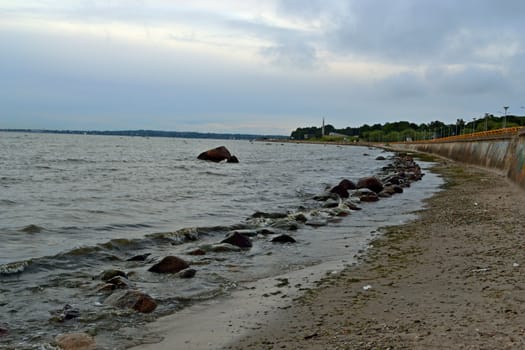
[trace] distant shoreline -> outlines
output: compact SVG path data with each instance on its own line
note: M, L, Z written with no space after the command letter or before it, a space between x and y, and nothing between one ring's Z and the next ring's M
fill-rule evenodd
M280 139L268 139L264 140L258 139L257 142L261 142L284 143L307 144L327 145L346 146L357 146L368 147L385 148L385 143L363 142L358 142L336 141L326 141L306 140L302 140Z
M0 129L0 132L38 133L49 134L87 135L118 136L143 137L160 137L183 138L215 139L226 140L286 140L289 136L279 135L269 135L249 134L235 133L231 134L227 133L208 133L196 132L174 131L142 130L144 129L132 130L109 130L105 131L95 130L61 130L39 129Z

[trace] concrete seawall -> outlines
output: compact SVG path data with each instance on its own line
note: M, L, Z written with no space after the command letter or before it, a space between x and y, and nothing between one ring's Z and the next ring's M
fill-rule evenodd
M463 140L439 142L435 140L432 142L410 143L396 144L396 148L398 148L434 154L450 159L461 162L499 170L506 174L510 179L525 188L525 128L523 128L514 135L501 136L494 138L480 138Z

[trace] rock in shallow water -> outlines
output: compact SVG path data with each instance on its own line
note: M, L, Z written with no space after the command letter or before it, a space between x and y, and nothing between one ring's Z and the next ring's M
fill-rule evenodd
M27 233L38 233L42 231L43 229L42 227L32 224L29 225L21 229L20 231Z
M187 268L189 269L185 269L179 272L178 275L181 278L192 278L196 275L196 271L195 269Z
M158 273L176 273L180 271L189 267L188 263L182 259L174 256L167 256L157 263L148 269L148 271Z
M130 258L125 261L144 261L152 254L150 253L144 253L146 254L137 255Z
M271 242L276 243L296 243L296 240L292 237L288 235L284 234L281 234L271 239Z
M55 337L55 342L60 348L64 350L96 350L96 343L94 338L89 335L85 333L71 333L69 334L61 334Z
M105 303L112 306L120 308L130 308L142 313L149 313L155 310L157 304L153 298L147 294L142 292L138 290L120 290L115 292L107 298L106 297Z
M360 178L356 186L357 186L358 189L366 188L377 193L381 192L383 189L383 185L381 181L377 178L372 176L370 177Z
M235 233L230 234L227 238L221 241L221 243L226 243L234 245L241 248L250 248L252 247L252 243L250 239L242 234L237 232L233 232Z
M288 215L289 214L276 212L272 213L260 212L256 212L250 217L254 218L258 218L275 219L286 218Z
M191 250L186 253L186 254L195 256L199 256L206 255L206 251L200 248L196 248L196 249Z
M124 272L120 270L112 269L108 270L106 270L101 273L100 278L101 280L106 281L107 281L117 276L121 276L125 278L127 278L127 274Z
M126 278L122 276L116 276L107 281L107 284L110 284L114 286L116 290L117 289L125 289L130 287L130 283L127 278Z
M201 153L197 158L201 160L203 160L215 162L220 162L225 160L228 162L233 163L237 163L239 162L237 158L237 157L231 155L231 154L227 148L223 146L218 147Z

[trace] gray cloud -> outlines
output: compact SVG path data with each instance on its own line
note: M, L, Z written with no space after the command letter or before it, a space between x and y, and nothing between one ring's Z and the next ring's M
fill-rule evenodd
M340 127L399 120L421 122L439 119L453 121L458 117L478 116L486 112L496 113L504 103L519 113L519 106L524 105L525 82L518 78L525 74L524 2L510 0L499 3L481 0L452 1L408 0L391 1L287 0L277 4L279 16L290 24L312 24L306 29L300 25L283 25L264 20L264 16L245 19L228 15L227 9L221 13L191 10L160 2L138 2L125 6L125 2L96 3L74 8L24 9L34 18L46 16L102 26L113 21L149 26L174 22L197 28L204 24L214 36L213 45L230 45L228 38L241 38L268 62L284 68L269 71L256 60L244 64L213 54L213 49L203 53L183 51L176 48L89 35L1 28L0 45L4 54L0 56L0 127L113 128L144 128L177 129L179 124L193 127L222 123L225 129L248 131L244 125L259 125L251 131L263 131L261 125L267 124L269 129L294 123L300 126L320 121L323 116L331 123ZM400 72L359 79L343 74L337 76L324 68L332 62L321 62L328 57L336 57L339 62L356 59L360 62L396 64ZM165 33L171 40L210 44L190 31L186 34ZM1 10L1 16L16 16L13 12Z
M309 44L297 41L294 41L263 48L260 51L262 55L268 58L275 64L289 68L296 69L316 69L319 65L316 49Z
M444 63L458 63L479 62L488 58L478 55L479 50L494 45L512 44L518 42L523 46L522 34L525 30L525 2L518 0L499 2L487 0L467 0L459 2L454 0L422 0L418 1L410 0L388 1L384 0L308 2L292 0L281 0L279 8L284 14L310 20L322 20L324 40L318 44L340 53L363 57L379 61L413 63L431 62Z
M495 69L472 66L456 71L450 71L438 68L428 70L425 75L426 80L433 91L449 95L477 95L498 94L508 92L510 87L506 83L506 78L501 71Z

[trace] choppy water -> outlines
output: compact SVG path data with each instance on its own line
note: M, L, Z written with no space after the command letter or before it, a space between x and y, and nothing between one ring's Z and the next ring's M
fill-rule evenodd
M371 236L379 227L404 222L421 206L421 201L436 191L442 180L430 173L399 195L373 203L362 203L363 210L336 220L319 212L322 227L303 225L291 234L299 241L292 245L276 245L264 236L256 237L251 250L233 253L211 253L198 257L185 254L192 248L220 241L231 229L270 226L277 222L248 219L257 211L289 213L315 210L321 205L310 198L346 177L353 180L377 173L388 161L375 161L377 155L389 156L383 150L354 147L185 139L9 133L0 133L0 304L0 328L8 329L6 335L0 334L0 348L28 349L45 347L59 332L86 331L95 335L101 348L124 348L142 340L141 325L161 315L173 312L199 300L223 295L241 283L333 259L352 261L354 254L365 247ZM146 315L115 309L103 304L105 295L96 292L101 282L96 276L110 267L129 272L132 285L152 295L160 303L154 313ZM183 279L170 275L157 275L146 271L153 261L167 255L176 255L188 260L198 273L194 279ZM241 160L238 164L197 161L196 156L203 151L223 144ZM60 323L54 315L68 303L80 311L80 317ZM132 262L125 259L144 253L152 254L147 262Z

